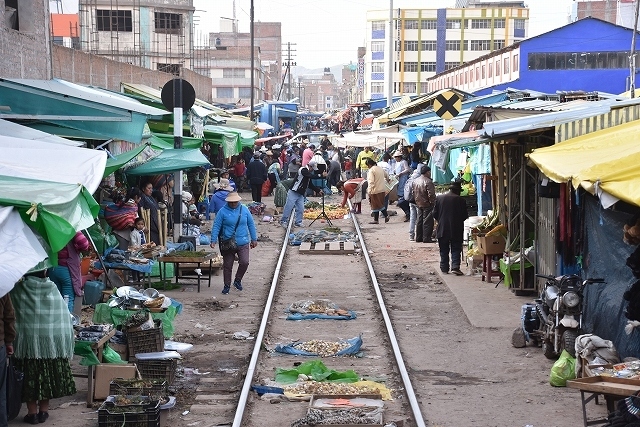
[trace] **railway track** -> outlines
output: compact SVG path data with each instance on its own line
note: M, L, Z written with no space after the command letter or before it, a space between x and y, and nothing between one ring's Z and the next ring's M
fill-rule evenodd
M341 371L353 370L362 378L379 382L389 389L392 399L384 401L384 422L407 426L425 426L424 422L390 321L358 221L338 220L340 230L353 232L358 238L359 254L342 254L344 247L324 252L309 252L288 244L286 237L280 246L266 300L255 301L257 309L262 304L262 314L254 319L255 339L250 357L246 345L243 349L249 364L224 379L220 376L203 381L199 386L200 395L195 397L197 404L194 408L217 414L210 425L257 426L288 426L307 415L308 402L287 402L262 399L251 389L252 385L264 383L268 379L273 380L277 368L292 369L301 363L319 359L330 369ZM336 342L358 337L362 337L362 347L357 356L319 357L285 354L274 351L277 344L288 344L313 340ZM286 308L296 301L329 299L343 309L355 311L357 317L352 320L286 320ZM320 230L324 225L317 221L309 230Z

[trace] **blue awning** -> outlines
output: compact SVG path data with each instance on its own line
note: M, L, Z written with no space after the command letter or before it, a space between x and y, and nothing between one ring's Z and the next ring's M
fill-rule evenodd
M144 127L148 117L169 114L167 111L148 106L118 93L91 87L87 87L57 79L50 80L0 79L0 119L30 120L51 129L62 128L61 132L56 134L90 139L118 139L137 143L141 141Z

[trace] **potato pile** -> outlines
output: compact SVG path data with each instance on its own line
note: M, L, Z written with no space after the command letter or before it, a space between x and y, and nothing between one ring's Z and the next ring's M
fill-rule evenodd
M625 224L623 227L624 236L623 241L628 244L632 245L636 245L640 244L640 219L638 219L634 225L629 226L631 225Z

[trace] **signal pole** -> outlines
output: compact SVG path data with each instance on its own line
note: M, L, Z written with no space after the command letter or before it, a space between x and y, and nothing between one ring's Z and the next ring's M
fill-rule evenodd
M288 96L287 100L291 100L292 96L292 86L291 73L290 66L296 66L296 62L292 62L292 52L296 51L291 49L292 44L294 46L297 44L288 42L286 45L287 47L287 55L284 64L286 67L286 74L288 74L287 92Z

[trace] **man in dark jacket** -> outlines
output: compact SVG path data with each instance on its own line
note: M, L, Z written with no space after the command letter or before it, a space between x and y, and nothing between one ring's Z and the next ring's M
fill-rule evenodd
M464 234L464 222L468 217L466 202L460 195L461 191L461 184L455 181L450 187L449 192L438 196L436 200L433 212L434 219L438 222L436 235L438 240L440 256L440 268L443 273L448 273L449 269L449 252L451 252L451 272L456 275L463 275L460 269L462 249Z
M434 218L432 212L436 198L435 186L431 178L431 169L427 166L423 166L421 172L421 176L415 179L412 185L414 198L417 209L417 215L415 233L415 242L433 243L432 237L434 226Z
M314 178L313 171L317 164L316 160L311 159L307 165L301 167L298 172L296 179L291 188L287 193L287 197L281 220L281 226L286 228L291 214L294 208L296 209L296 214L294 226L298 227L302 226L305 194L308 187L315 191L323 194L323 190L312 183L312 178Z
M262 187L264 183L268 178L267 169L264 163L260 159L260 152L255 152L253 159L247 166L246 175L247 179L252 191L252 200L255 202L261 202Z

